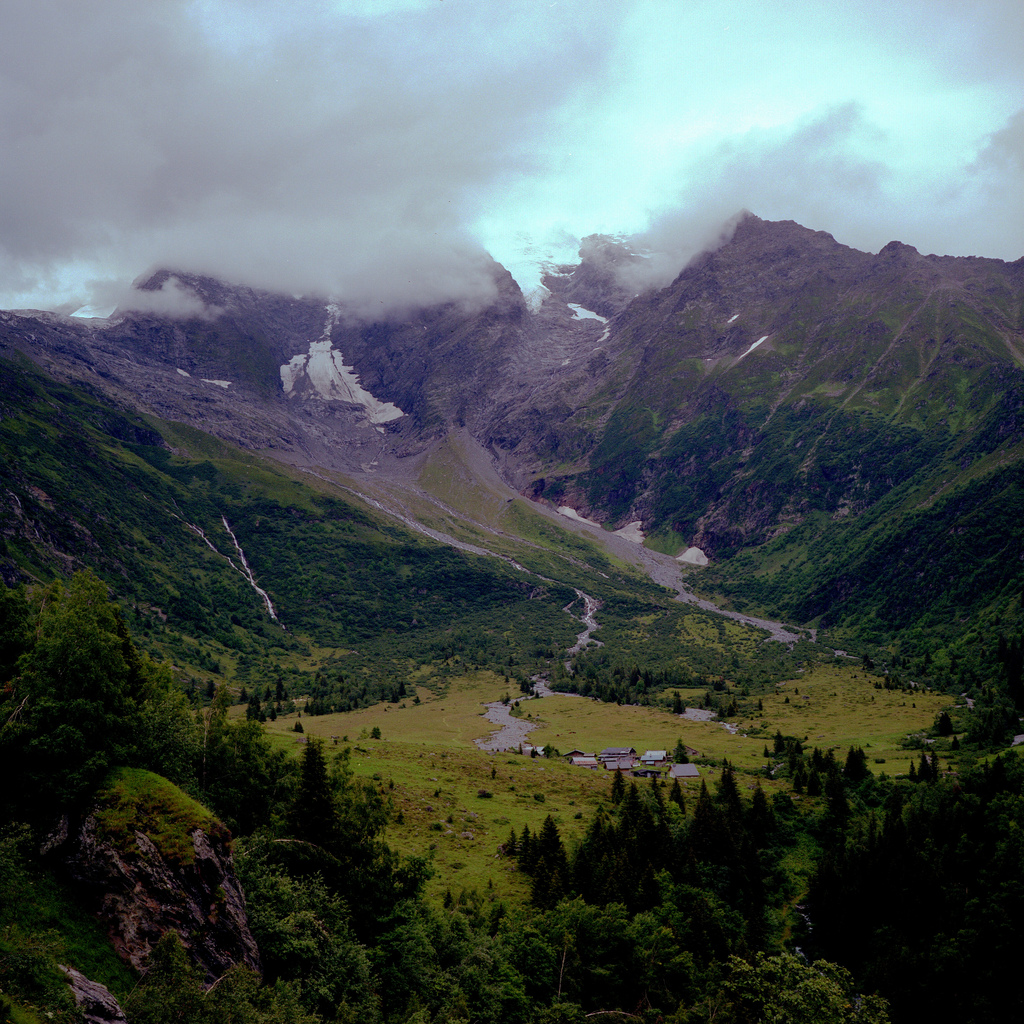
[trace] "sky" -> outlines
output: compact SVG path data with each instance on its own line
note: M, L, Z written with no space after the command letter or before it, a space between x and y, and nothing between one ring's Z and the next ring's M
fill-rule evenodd
M366 317L422 302L486 300L495 288L489 255L510 269L525 291L535 287L544 261L569 262L586 234L625 236L659 254L650 264L667 281L743 208L767 219L791 219L869 252L896 238L926 252L1018 259L1024 256L1024 17L1022 0L775 0L558 0L5 0L0 8L0 308L94 309L132 303L130 283L164 265L291 293L332 296ZM149 307L187 313L189 299L170 288L148 298Z

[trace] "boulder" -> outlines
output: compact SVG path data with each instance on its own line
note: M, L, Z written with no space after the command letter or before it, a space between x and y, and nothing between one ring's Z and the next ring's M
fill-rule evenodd
M107 927L116 949L137 971L145 970L152 948L167 931L176 930L194 962L203 970L210 985L236 963L260 971L259 951L249 927L242 888L234 871L227 830L204 811L205 823L178 819L173 843L168 837L166 821L159 816L159 801L150 801L145 813L125 814L123 802L116 807L120 815L114 830L110 823L108 794L60 846L59 856L69 874L80 886ZM177 794L184 803L189 799L165 780L153 775L151 787L162 796Z

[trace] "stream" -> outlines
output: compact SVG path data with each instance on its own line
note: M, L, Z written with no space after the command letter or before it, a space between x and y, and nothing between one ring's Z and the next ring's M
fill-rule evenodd
M275 622L279 621L268 594L257 585L254 575L247 561L243 550L227 521L226 517L222 516L222 522L228 534L233 542L242 565L241 569L230 556L223 553L216 547L202 529L184 519L175 513L170 513L188 528L198 535L211 550L220 557L225 558L229 565L243 576L263 601L270 616Z
M565 666L568 671L572 656L580 651L588 644L603 645L601 641L591 639L591 634L600 627L595 618L595 613L600 606L600 602L596 599L578 589L574 588L578 599L583 601L584 605L583 613L580 619L584 626L584 630L578 635L576 644L567 650ZM571 615L571 610L576 601L572 601L562 610Z
M276 622L278 619L268 594L257 585L254 575L247 561L243 550L225 517L221 516L223 524L234 544L243 568L239 570L246 578L252 587L263 600L271 618Z

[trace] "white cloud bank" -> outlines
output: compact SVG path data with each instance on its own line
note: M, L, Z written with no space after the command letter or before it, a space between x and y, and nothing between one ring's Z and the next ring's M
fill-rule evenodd
M0 306L97 303L153 265L170 265L263 287L336 295L368 313L401 304L486 296L493 286L486 250L526 278L539 252L562 258L569 239L597 232L641 234L664 255L665 274L742 207L768 218L792 218L861 248L877 248L895 236L923 250L1018 258L1024 254L1024 6L1017 0L981 0L967 7L944 0L755 3L738 0L535 3L519 0L493 5L467 0L303 0L89 0L5 0L0 37ZM187 298L172 291L152 299L177 310Z

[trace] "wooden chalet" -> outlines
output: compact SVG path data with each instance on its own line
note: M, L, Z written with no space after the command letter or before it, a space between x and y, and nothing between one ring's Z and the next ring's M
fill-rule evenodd
M635 748L609 747L601 751L598 755L598 759L608 768L608 762L614 761L617 764L612 765L612 769L619 767L621 762L628 761L628 764L623 769L632 768L637 760L637 753Z

